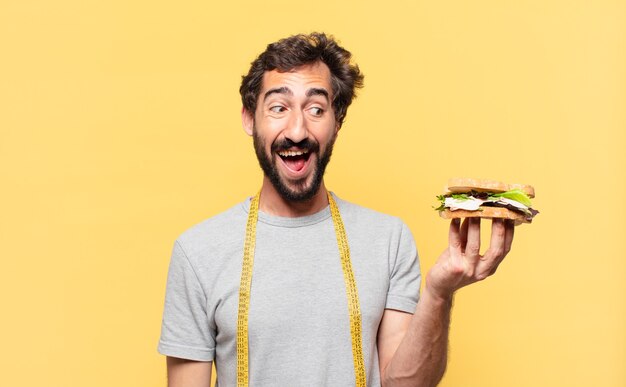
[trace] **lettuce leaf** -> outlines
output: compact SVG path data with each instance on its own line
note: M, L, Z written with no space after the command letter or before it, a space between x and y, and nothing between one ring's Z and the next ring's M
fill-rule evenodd
M530 208L532 204L530 199L524 192L519 189L514 189L516 190L511 190L506 192L495 194L489 196L496 198L501 197L509 199L514 200Z

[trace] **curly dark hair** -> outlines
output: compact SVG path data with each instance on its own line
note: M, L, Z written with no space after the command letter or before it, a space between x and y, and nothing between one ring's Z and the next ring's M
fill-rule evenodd
M284 73L300 66L320 61L326 64L330 70L333 95L332 103L336 120L341 127L348 108L356 94L356 89L363 87L363 76L357 65L350 63L351 53L339 45L332 36L321 33L312 33L307 35L303 34L294 35L269 44L264 52L259 55L251 64L248 74L242 77L240 92L244 108L252 113L256 110L257 102L261 89L263 76L266 71L278 70Z

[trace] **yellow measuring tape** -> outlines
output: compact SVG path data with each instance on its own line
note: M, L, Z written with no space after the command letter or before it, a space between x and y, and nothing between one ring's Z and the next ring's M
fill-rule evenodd
M237 386L242 387L247 387L249 378L248 367L248 319L250 300L250 293L255 244L256 240L256 226L258 218L258 212L260 192L251 199L247 223L239 295L239 303L237 325ZM329 191L328 199L338 245L346 289L350 322L350 328L355 375L357 387L366 387L365 369L362 346L361 316L357 288L352 269L348 244L345 229L337 205Z

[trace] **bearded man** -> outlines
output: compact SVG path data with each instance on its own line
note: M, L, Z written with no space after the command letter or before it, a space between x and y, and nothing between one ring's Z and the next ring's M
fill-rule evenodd
M272 44L253 62L240 88L243 105L242 121L245 132L253 138L255 152L264 173L260 193L186 231L176 241L170 263L159 352L167 356L168 386L210 386L212 365L215 361L218 386L435 386L442 378L447 362L448 329L454 291L491 275L511 247L514 226L511 221L493 220L490 246L484 256L480 255L480 220L468 219L461 225L457 218L450 225L449 244L426 277L424 292L419 294L421 276L415 244L410 231L401 220L349 203L327 190L323 176L347 110L364 79L357 66L351 63L351 54L325 33L291 36Z

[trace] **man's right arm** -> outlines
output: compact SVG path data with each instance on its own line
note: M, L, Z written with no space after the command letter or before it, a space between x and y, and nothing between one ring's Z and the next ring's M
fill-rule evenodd
M211 383L212 362L196 361L190 360L167 356L168 387L210 387Z

